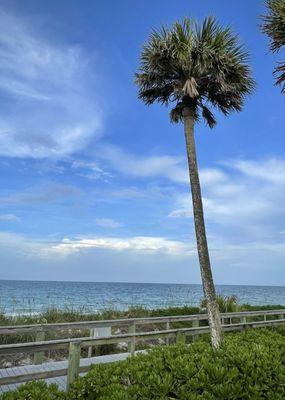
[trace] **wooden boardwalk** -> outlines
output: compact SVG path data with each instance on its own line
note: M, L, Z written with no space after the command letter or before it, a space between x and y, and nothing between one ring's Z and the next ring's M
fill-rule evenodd
M134 318L115 320L84 321L65 323L40 324L16 326L0 326L0 335L35 334L35 342L13 343L0 345L0 356L8 354L34 354L33 365L30 365L0 369L0 393L15 389L24 382L42 379L49 383L56 383L62 389L67 390L77 377L86 373L91 364L108 363L123 360L136 352L136 345L140 342L164 343L186 341L190 342L200 335L209 333L208 318L207 314L141 318ZM222 326L224 332L241 331L253 328L261 328L285 324L285 309L278 310L248 311L221 314ZM124 343L128 345L128 352L85 358L81 358L81 350L85 349L91 355L92 349L102 345L118 345ZM68 360L52 362L45 362L45 356L47 352L63 348L68 350ZM60 333L61 339L46 340L45 335L49 332ZM78 337L78 334L88 335L89 329L89 336ZM77 332L77 336L69 337Z
M50 362L46 362L40 365L28 365L24 366L0 369L0 378L18 376L48 371L55 371L63 369L67 369L68 365L68 361L66 360L64 361ZM125 352L127 353L112 354L110 355L98 356L90 358L82 358L80 361L80 366L90 366L93 364L109 363L124 360L132 354ZM66 390L67 376L66 376L62 376L45 379L46 382L50 384L53 383L57 384L61 390ZM4 385L0 386L0 394L8 391L15 390L19 386L23 384L23 383L16 383ZM81 376L82 376L86 373L82 373Z

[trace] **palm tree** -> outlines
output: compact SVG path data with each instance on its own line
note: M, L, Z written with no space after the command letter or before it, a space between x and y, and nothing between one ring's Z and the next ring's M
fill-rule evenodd
M149 105L158 102L164 105L175 104L170 113L171 122L183 122L186 142L192 197L197 245L204 293L206 300L213 349L217 349L222 341L221 325L210 261L207 242L196 154L194 132L194 125L202 117L211 129L215 126L216 120L210 108L215 108L227 116L232 111L241 111L245 96L252 91L254 84L247 62L247 54L229 28L222 29L214 19L210 17L205 19L201 27L185 18L182 23L176 22L172 28L163 27L159 30L153 30L148 41L142 49L139 71L136 75L135 81L139 88L139 98Z
M279 52L281 48L285 45L285 0L267 0L266 3L268 10L268 15L263 16L263 20L262 31L267 34L270 39L270 50L275 53ZM285 91L285 62L279 62L273 73L276 78L276 85L281 85L281 91L284 95Z

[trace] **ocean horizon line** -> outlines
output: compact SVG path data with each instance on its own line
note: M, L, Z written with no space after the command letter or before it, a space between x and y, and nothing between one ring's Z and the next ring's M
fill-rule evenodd
M202 283L196 283L162 282L142 282L120 281L102 281L68 280L52 280L30 279L0 279L0 282L30 282L37 283L35 282L43 283L47 282L48 283L84 283L89 284L87 283L94 284L118 284L151 285L179 285L190 286L188 285L202 286ZM225 283L216 283L215 286L231 286L238 287L242 286L249 287L285 287L285 284L281 285L273 284L253 284L243 283L239 284Z

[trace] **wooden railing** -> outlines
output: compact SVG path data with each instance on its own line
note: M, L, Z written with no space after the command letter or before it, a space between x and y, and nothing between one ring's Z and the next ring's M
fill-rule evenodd
M89 367L80 365L81 349L88 348L88 353L90 357L92 347L107 344L128 343L129 352L134 355L137 342L161 338L165 338L167 344L170 339L185 342L187 336L195 337L209 332L209 326L199 326L200 322L208 319L207 314L196 314L196 315L122 319L112 320L89 321L65 323L41 324L14 326L0 326L0 335L8 335L28 333L36 333L36 342L19 343L0 345L0 355L16 353L34 353L34 364L42 364L44 352L69 347L67 368L49 371L44 371L18 376L0 377L0 385L8 384L67 375L67 389L81 372L86 372ZM282 324L285 322L284 316L285 309L281 310L250 311L221 314L224 332ZM53 331L65 331L90 329L90 337L66 338L52 340L45 340L45 333ZM137 328L152 324L157 325L160 329L163 323L166 329L154 330L146 332L140 332ZM172 324L179 322L192 322L192 327L172 328ZM126 327L128 333L111 334L114 327Z

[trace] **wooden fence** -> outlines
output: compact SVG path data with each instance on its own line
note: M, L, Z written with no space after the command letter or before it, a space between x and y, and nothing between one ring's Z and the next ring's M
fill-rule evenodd
M35 342L19 343L0 345L0 355L16 353L34 353L34 364L42 364L44 352L69 347L67 368L49 371L45 371L19 376L8 376L0 378L0 385L4 385L32 380L43 379L67 375L67 389L81 372L86 372L90 366L80 366L81 350L87 347L89 356L93 353L89 351L95 346L110 344L127 343L130 354L134 355L137 342L163 338L167 344L170 339L185 342L188 335L193 338L209 332L209 326L199 326L200 322L208 319L207 314L196 314L196 315L122 319L112 320L89 321L65 323L39 324L15 326L0 326L0 335L8 335L30 333L35 334ZM284 324L285 309L281 310L250 311L221 314L223 331L233 331ZM46 332L59 331L62 336L64 330L69 333L77 330L81 331L86 329L90 330L90 337L66 338L51 340L45 340ZM172 325L178 322L191 322L191 327L173 328ZM125 328L127 333L114 333L114 328ZM145 332L140 330L148 324L153 330ZM165 329L160 328L165 325Z

